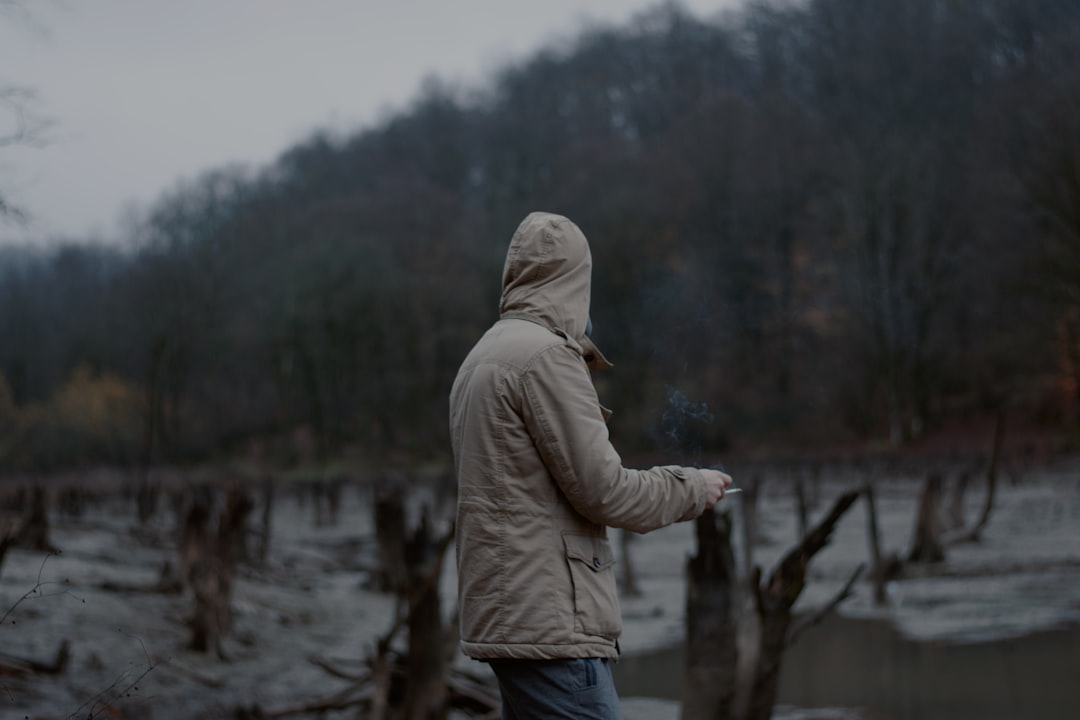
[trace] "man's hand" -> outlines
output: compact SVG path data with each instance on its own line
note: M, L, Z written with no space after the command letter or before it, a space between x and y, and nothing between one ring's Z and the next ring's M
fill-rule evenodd
M724 497L726 489L732 484L732 477L720 471L708 469L701 469L700 471L706 481L707 495L706 509L711 509Z

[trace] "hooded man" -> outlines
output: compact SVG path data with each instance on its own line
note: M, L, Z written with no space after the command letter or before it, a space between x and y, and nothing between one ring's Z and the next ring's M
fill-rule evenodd
M699 516L721 499L732 478L718 471L675 466L637 470L624 468L608 437L605 410L598 401L589 371L612 367L588 338L592 259L587 240L579 228L565 217L535 211L520 224L510 243L503 271L500 317L472 349L459 370L450 395L450 429L458 487L456 554L458 567L461 646L467 656L490 663L499 682L505 720L621 717L608 661L617 658L621 624L612 551L605 533L608 526L642 533Z

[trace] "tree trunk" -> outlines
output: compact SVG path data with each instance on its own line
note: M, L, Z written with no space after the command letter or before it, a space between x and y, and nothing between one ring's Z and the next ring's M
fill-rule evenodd
M214 651L220 658L226 659L223 642L225 636L231 628L231 592L240 551L239 539L246 534L246 520L254 504L241 488L232 488L220 516L216 538L211 538L208 532L201 533L197 558L192 569L191 585L195 596L195 608L190 624L192 632L189 648L201 652Z
M251 558L247 547L248 519L255 506L247 492L237 485L229 490L220 521L218 543L218 554L226 561L226 565L232 572L239 562L246 562Z
M797 468L791 471L794 494L795 506L797 514L797 521L798 535L795 542L800 542L807 532L808 524L808 508L804 484L802 475Z
M730 540L731 522L728 514L708 511L696 520L697 554L689 559L687 567L686 646L686 670L682 709L682 720L725 720L732 718L737 674L736 623L737 574Z
M939 508L942 482L942 476L934 471L928 477L920 497L912 546L908 556L908 561L914 563L936 563L944 561L945 557L941 536L942 532Z
M138 488L136 494L136 505L137 515L140 525L145 526L156 511L159 493L159 488L155 487L151 478L151 471L155 458L155 453L162 429L162 394L162 383L164 362L168 348L168 342L159 336L152 345L150 355L150 364L146 386L146 407L143 430L143 444L138 475Z
M620 542L621 556L620 561L622 594L627 597L639 597L641 592L637 584L636 575L632 558L631 548L636 535L631 530L621 529L620 534Z
M141 526L146 526L153 517L157 510L161 491L160 482L152 478L150 469L145 469L136 492L136 501L137 517Z
M331 477L326 481L325 492L327 503L328 520L330 525L334 527L337 523L340 515L340 508L342 496L342 492L345 482L344 478L340 477Z
M266 478L263 483L263 502L261 520L259 528L258 564L265 565L268 557L272 531L272 521L275 493L274 482L272 478Z
M406 521L403 491L395 482L388 487L375 489L374 516L377 550L377 565L371 581L371 588L376 591L396 593L402 591L405 586L403 549L406 542Z
M950 533L942 539L943 544L951 544L959 542L977 542L986 526L992 513L995 498L998 472L1004 439L1006 416L1006 410L1003 404L997 411L991 457L987 471L987 487L983 507L977 520L971 528Z
M754 474L744 486L740 504L742 515L743 547L743 564L745 581L749 582L753 565L753 558L754 550L760 539L759 535L757 510L762 480L762 476Z
M191 587L195 566L204 550L206 542L207 524L210 517L213 499L210 490L202 485L190 489L190 504L185 515L180 541L180 551L179 568L175 581L178 592Z
M810 468L810 481L808 505L811 510L816 510L820 503L821 499L821 486L822 466L820 462L813 462Z
M4 559L9 548L14 545L15 539L14 533L9 530L0 535L0 577L2 577L2 570Z
M50 542L50 529L45 490L39 485L35 485L31 493L30 507L18 531L14 544L19 547L32 550L53 553L57 552L57 548Z
M954 485L948 513L950 529L954 531L964 527L964 507L966 491L970 483L971 474L965 469L960 472Z
M441 606L438 582L445 545L430 537L426 516L417 529L408 539L404 547L404 556L408 581L408 625L409 633L405 688L405 720L441 720L446 717L448 695L446 681L445 630L441 615Z
M887 600L885 590L885 571L880 542L880 535L873 480L868 477L864 482L862 491L866 502L867 524L867 532L873 570L874 600L876 606L884 606Z

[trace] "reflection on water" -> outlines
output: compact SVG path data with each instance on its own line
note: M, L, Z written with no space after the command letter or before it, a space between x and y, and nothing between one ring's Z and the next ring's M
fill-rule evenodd
M833 617L804 633L784 657L779 702L800 707L861 707L867 720L1074 720L1080 717L1080 627L973 645L914 641L903 638L885 621ZM644 696L680 699L683 663L681 646L643 656L621 659L615 668L619 692L625 696Z

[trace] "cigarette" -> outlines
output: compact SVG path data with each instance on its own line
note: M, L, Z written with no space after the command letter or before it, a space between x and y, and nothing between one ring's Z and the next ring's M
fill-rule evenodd
M725 495L742 492L742 488L737 488L729 487L724 491L724 495Z

